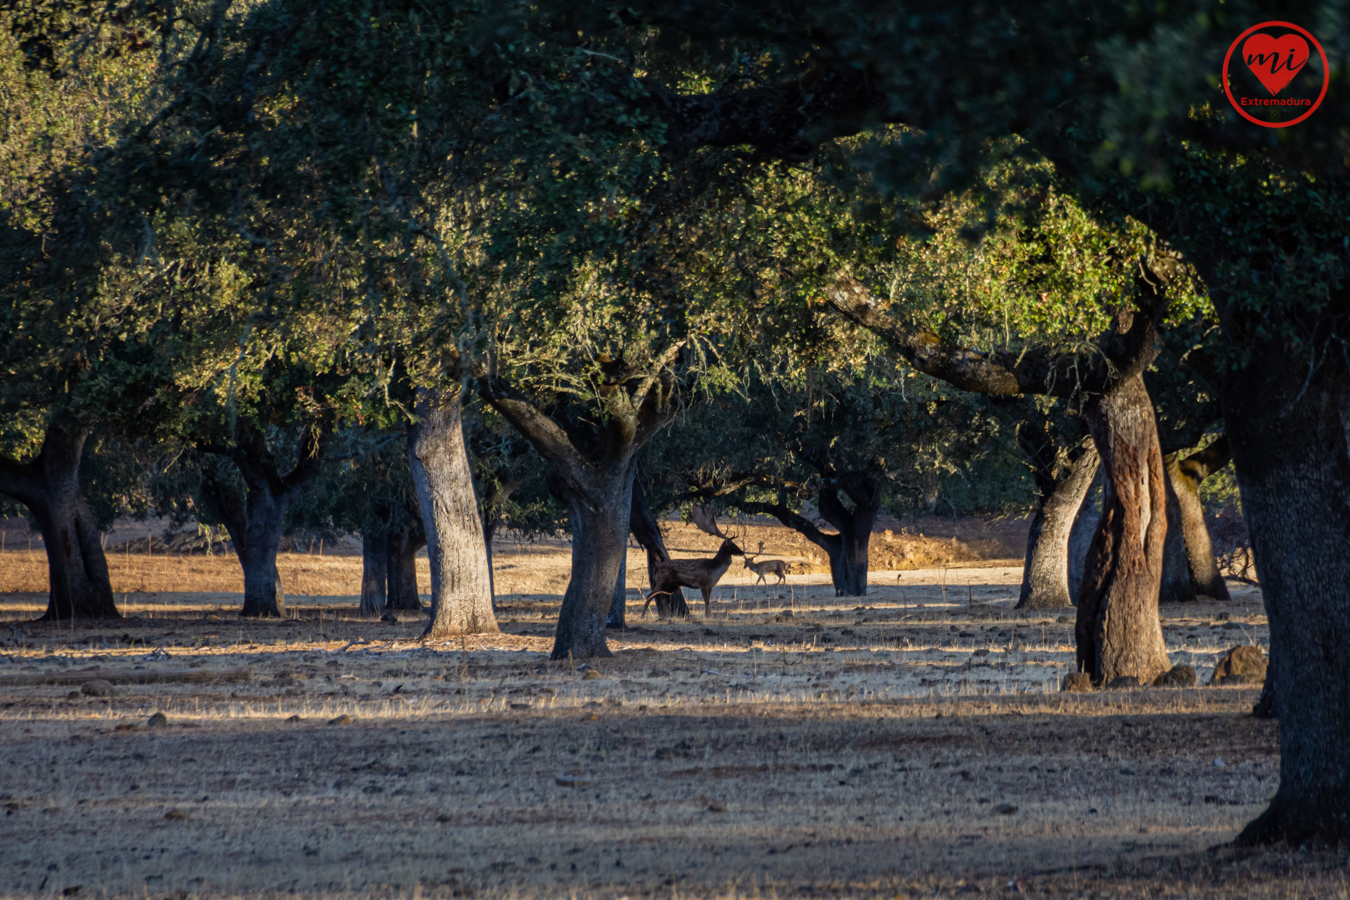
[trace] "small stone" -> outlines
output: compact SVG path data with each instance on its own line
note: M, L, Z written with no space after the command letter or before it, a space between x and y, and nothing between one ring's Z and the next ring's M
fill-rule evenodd
M82 695L81 691L77 690L71 690L67 695L67 700L72 700L79 699Z
M590 779L580 775L566 774L560 773L555 776L555 783L560 786L571 787L583 787L588 786L592 783Z
M1059 624L1065 624L1069 623L1073 621L1069 616L1065 615L1057 616L1056 622Z
M114 692L114 687L112 683L103 679L94 679L81 685L80 689L81 693L88 696L103 697L111 697Z
M298 714L293 714L283 721L290 723L297 723L302 721L302 717Z
M1092 683L1090 675L1080 672L1067 674L1063 680L1061 690L1065 692L1086 692L1092 690Z
M132 732L140 730L141 726L135 723L120 723L114 727L114 732Z
M1165 686L1190 687L1196 685L1198 679L1194 668L1188 665L1179 665L1159 675L1152 684L1160 687Z
M514 710L523 710L531 708L531 703L527 702L517 701L509 703L509 707Z
M718 813L725 812L727 808L725 804L720 801L714 800L709 803L707 808L709 812L714 812Z
M1114 690L1136 688L1142 686L1140 679L1138 677L1129 675L1122 675L1114 679L1107 685L1108 689Z
M153 714L148 720L147 725L151 728L162 728L167 727L168 723L167 716L161 711Z
M1017 806L1006 803L997 805L993 809L993 813L1000 815L1013 815L1017 813L1019 808Z
M329 725L343 725L352 723L354 719L350 714L341 714L327 721Z
M165 813L164 818L165 820L174 821L180 821L188 819L188 813L177 808L171 808Z
M1224 655L1215 667L1210 684L1214 685L1233 684L1260 684L1264 681L1268 659L1259 647L1248 645L1240 645L1232 648Z

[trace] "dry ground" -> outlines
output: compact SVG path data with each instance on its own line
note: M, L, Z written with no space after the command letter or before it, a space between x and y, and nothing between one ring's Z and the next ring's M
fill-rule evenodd
M348 581L346 557L295 557L316 596L292 596L287 620L243 623L233 614L239 595L206 584L217 561L192 558L123 561L181 591L119 594L127 620L76 629L22 624L43 606L36 594L0 594L0 799L0 896L224 896L295 895L540 897L947 896L1159 897L1348 896L1343 857L1334 854L1213 850L1260 810L1277 783L1276 726L1248 718L1254 688L1147 689L1068 695L1054 689L1073 661L1069 616L1013 612L1018 568L1000 564L874 573L867 598L835 598L820 574L794 575L784 587L753 586L743 569L729 573L710 614L679 623L642 619L638 577L630 589L629 630L613 636L614 658L577 666L547 659L566 561L562 546L501 545L497 559L503 633L423 646L415 619L393 624L355 620L348 590L317 596ZM1219 652L1236 643L1266 641L1258 592L1236 586L1234 603L1165 609L1164 628L1173 661L1193 664L1206 679ZM5 675L221 669L252 666L247 683L120 685L111 698L81 695L77 685L5 686ZM20 577L25 551L0 554L0 589ZM167 714L167 728L146 727L152 712Z

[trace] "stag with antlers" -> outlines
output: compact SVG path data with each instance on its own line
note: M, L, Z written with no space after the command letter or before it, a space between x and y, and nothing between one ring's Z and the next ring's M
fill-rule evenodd
M705 617L710 611L712 590L729 568L733 556L744 556L744 552L738 547L733 538L718 527L711 512L695 507L691 517L695 525L705 532L723 538L723 542L716 555L709 559L667 560L656 565L651 595L644 606L644 614L657 595L671 592L678 587L696 588L701 591L705 604Z

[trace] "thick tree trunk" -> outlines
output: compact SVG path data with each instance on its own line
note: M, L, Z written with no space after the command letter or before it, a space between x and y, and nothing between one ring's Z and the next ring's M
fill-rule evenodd
M1169 480L1177 499L1188 571L1193 590L1196 594L1228 602L1231 597L1218 567L1199 494L1199 488L1205 479L1228 463L1231 458L1231 452L1227 436L1222 436L1203 449L1186 458L1177 460L1175 465L1168 468Z
M1099 525L1102 511L1100 502L1105 479L1100 466L1100 456L1095 474L1076 514L1069 540L1068 560L1069 572L1068 582L1071 604L1077 606L1085 571L1087 557L1093 537Z
M817 499L822 518L839 530L838 540L826 544L816 541L827 553L830 563L832 581L837 596L863 596L867 595L870 538L876 515L880 507L880 482L871 476L860 473L850 473L831 480L822 489ZM846 507L838 495L842 489L853 502L852 510Z
M388 594L385 609L393 611L419 611L423 609L418 588L416 570L416 553L427 544L407 532L391 532L388 537L388 561L387 565L388 579Z
M667 561L671 558L665 545L658 521L647 505L640 477L635 476L630 515L630 532L646 552L648 583L653 586L656 582L656 567L658 563ZM688 617L689 610L682 588L676 587L671 593L657 596L655 600L657 615L661 617L669 616Z
M431 574L431 617L423 638L443 638L458 634L495 633L499 630L492 607L492 589L483 531L462 429L462 395L457 391L453 397L440 397L424 390L419 392L416 410L419 421L410 429L408 454L428 546Z
M284 593L276 562L289 497L278 497L265 490L252 490L248 492L243 542L236 541L244 578L244 601L240 616L249 617L280 617L284 615Z
M0 491L27 505L43 536L49 567L49 604L42 621L68 621L74 618L121 618L114 601L101 538L79 484L79 473L88 429L68 424L50 425L37 458L28 464L0 458Z
M1350 842L1350 654L1350 603L1346 603L1350 574L1350 378L1331 353L1311 375L1307 363L1257 357L1229 378L1222 391L1226 433L1230 441L1269 624L1274 714L1280 722L1280 784L1269 808L1236 838L1240 846L1281 842L1297 847L1314 840L1342 846Z
M1187 563L1187 555L1182 528L1182 515L1177 496L1173 489L1173 472L1177 465L1176 453L1164 456L1164 469L1167 474L1166 501L1167 532L1164 545L1163 568L1159 592L1159 604L1191 602L1196 600Z
M284 613L284 595L276 561L287 509L312 483L321 466L323 444L320 431L313 427L306 429L300 438L299 461L290 474L282 475L277 471L276 461L262 433L248 426L240 426L234 444L227 446L201 445L207 452L220 455L232 462L244 481L245 489L242 494L231 485L221 481L213 467L205 465L200 494L208 512L224 523L231 536L244 575L244 602L240 614L244 617L281 617Z
M1089 444L1061 478L1055 482L1050 494L1037 509L1029 534L1023 581L1017 608L1046 609L1073 606L1070 584L1070 535L1099 468L1099 457L1094 447Z
M572 563L571 576L564 596L551 659L606 657L611 655L606 643L606 621L613 605L620 573L623 569L631 511L634 467L631 461L616 471L612 469L603 472L590 468L586 485L550 476L550 489L568 506L572 543Z
M363 617L379 616L386 602L386 589L388 578L388 531L382 531L374 534L366 533L362 534L362 547L363 565L359 611L359 615Z
M1131 676L1146 684L1170 667L1158 616L1158 600L1166 526L1165 476L1152 405L1141 377L1133 376L1086 404L1084 412L1107 477L1103 514L1089 551L1077 614L1076 634L1078 670L1089 673L1095 681L1109 684L1118 677Z
M850 529L841 535L838 550L830 556L831 579L837 596L866 596L868 589L869 554L871 530L870 526L864 530Z
M621 557L619 574L614 589L610 607L606 621L606 628L622 630L626 627L626 604L627 600L626 587L626 568L627 548L625 540L624 552Z

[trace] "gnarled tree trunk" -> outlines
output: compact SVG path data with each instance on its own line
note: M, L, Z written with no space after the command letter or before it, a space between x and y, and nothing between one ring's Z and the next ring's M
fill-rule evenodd
M431 616L423 638L441 638L459 634L494 633L499 631L492 605L492 588L482 525L463 434L462 419L462 392L456 390L449 396L420 389L416 406L418 422L410 429L408 455L427 542L431 574ZM415 569L411 589L416 597Z
M1078 667L1099 682L1108 683L1122 676L1132 676L1146 684L1170 667L1158 616L1158 600L1166 526L1165 476L1152 405L1142 380L1137 374L1086 403L1084 411L1107 478L1103 513L1088 554L1078 608L1076 630Z
M44 538L49 570L49 604L42 621L68 621L74 618L120 618L111 589L109 573L99 533L79 483L80 466L89 429L72 423L60 422L49 426L38 456L28 464L0 457L0 491L28 506Z
M572 544L572 571L563 599L551 657L557 659L611 655L606 642L606 621L614 603L629 532L636 453L674 417L674 376L669 368L683 345L676 343L644 370L633 368L624 360L605 360L604 373L615 380L601 386L603 414L582 423L570 418L564 427L499 379L480 379L483 395L534 447L547 462L549 490L568 507Z
M1203 449L1183 459L1178 459L1168 468L1169 481L1176 495L1188 573L1194 593L1227 602L1231 597L1218 567L1202 504L1199 497L1199 488L1204 480L1227 464L1231 457L1230 444L1225 434Z
M1166 485L1166 506L1167 532L1164 545L1163 568L1159 592L1159 604L1192 602L1196 599L1187 562L1187 553L1183 536L1181 511L1171 475L1177 464L1176 454L1169 454L1163 458L1164 470L1167 474Z
M1073 593L1070 586L1070 536L1077 518L1098 471L1100 459L1090 440L1078 457L1061 477L1051 483L1035 514L1029 534L1022 586L1017 608L1046 609L1073 606Z
M840 531L837 540L824 544L817 542L829 555L832 581L837 596L863 596L867 594L870 538L881 501L880 481L873 476L861 473L850 473L826 481L817 499L821 517ZM840 496L840 490L852 501L852 508L846 507Z
M1087 556L1101 517L1101 500L1105 478L1102 472L1098 454L1098 465L1094 476L1076 514L1069 538L1068 561L1068 581L1071 603L1077 606L1085 571Z
M381 531L374 534L362 533L362 548L363 566L359 610L359 615L363 617L378 616L386 603L388 572L388 531Z
M284 612L284 594L276 560L288 506L307 489L318 473L322 458L321 436L316 429L306 429L301 438L300 460L290 473L283 475L278 471L275 459L262 433L250 427L241 427L236 442L230 446L202 445L202 449L229 459L239 471L245 486L243 495L219 478L213 467L205 466L200 494L209 512L225 524L241 564L244 578L244 602L240 614L244 617L281 617Z
M550 476L550 488L561 501L567 504L572 538L571 575L563 600L552 653L553 659L611 656L605 638L606 624L616 597L619 577L624 568L633 482L632 462L620 467L607 467L603 470L588 466L583 479Z

